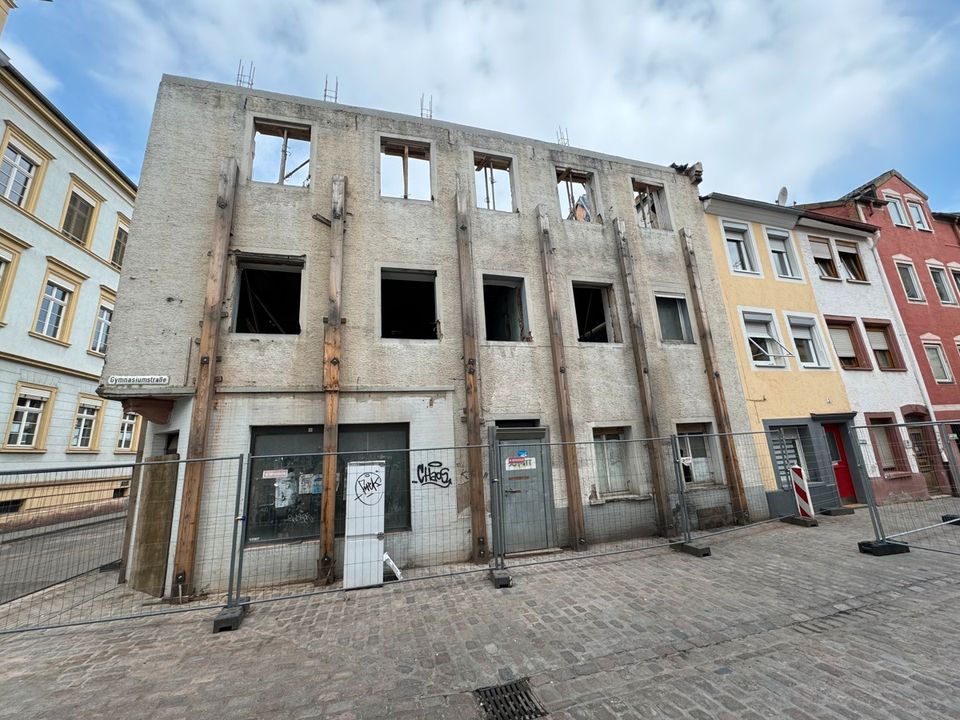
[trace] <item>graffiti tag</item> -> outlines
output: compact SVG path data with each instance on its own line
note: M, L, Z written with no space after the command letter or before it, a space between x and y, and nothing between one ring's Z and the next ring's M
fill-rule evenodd
M364 504L372 506L379 503L383 495L383 477L377 473L365 472L357 477L355 484L355 492L357 500Z
M442 461L431 461L427 463L418 465L417 470L417 480L422 485L431 484L443 488L449 487L452 483L452 479L448 468L444 467Z

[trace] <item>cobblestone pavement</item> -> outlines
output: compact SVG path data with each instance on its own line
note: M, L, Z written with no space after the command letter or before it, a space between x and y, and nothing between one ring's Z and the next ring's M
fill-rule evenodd
M33 718L350 718L481 718L472 689L526 676L553 718L780 718L960 718L960 648L956 641L960 609L960 558L928 551L877 559L857 553L856 541L870 535L865 511L853 517L824 518L814 530L774 523L713 538L713 557L699 559L664 550L528 567L515 573L515 587L497 591L478 574L254 606L239 631L212 635L209 611L0 637L0 717Z

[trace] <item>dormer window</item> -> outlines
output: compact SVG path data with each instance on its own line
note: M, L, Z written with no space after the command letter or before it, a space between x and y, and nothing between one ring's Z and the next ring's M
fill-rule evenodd
M923 230L928 231L931 229L924 212L922 205L918 202L914 202L908 201L907 205L911 219L918 230Z
M898 197L886 195L884 197L887 204L887 209L893 223L898 226L911 227L907 219L902 202Z

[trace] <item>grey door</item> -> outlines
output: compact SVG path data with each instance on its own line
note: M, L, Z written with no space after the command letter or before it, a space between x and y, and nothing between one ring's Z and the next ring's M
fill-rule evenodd
M503 519L503 543L505 553L513 553L546 549L554 546L554 515L552 485L550 470L549 446L544 444L546 428L532 428L522 430L498 431L495 445L502 497Z

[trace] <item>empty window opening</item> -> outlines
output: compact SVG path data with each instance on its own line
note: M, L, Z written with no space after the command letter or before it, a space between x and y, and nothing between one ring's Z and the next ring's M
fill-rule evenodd
M307 187L310 183L310 140L311 130L309 126L290 124L266 120L255 120L254 150L252 176L253 181Z
M592 192L592 174L568 168L557 168L558 195L561 211L561 218L585 223L602 222L600 216L595 213Z
M573 290L579 342L603 343L622 342L612 286L573 283Z
M440 339L440 329L436 309L436 271L423 271L393 270L383 269L381 273L381 302L382 338L429 339Z
M661 332L661 338L664 342L693 343L693 337L687 307L686 299L682 297L662 296L656 296L656 303Z
M659 185L633 180L634 200L638 224L641 228L660 229L670 229L669 220L667 215L664 188Z
M496 341L529 341L531 336L527 323L523 283L523 279L519 278L502 277L483 275L483 286L486 339Z
M8 499L6 500L0 500L0 514L11 514L19 512L24 503L24 499Z
M509 158L497 157L475 152L474 159L475 171L476 205L480 208L512 212L514 208L512 198L511 176L512 162Z
M500 428L519 428L540 427L540 422L539 418L531 418L529 419L503 419L495 420L495 427Z
M238 277L235 306L235 333L282 334L300 334L300 305L302 260L292 258L248 257L237 259Z
M120 487L118 488L114 488L112 494L112 499L119 499L127 497L129 491L129 487Z
M380 196L408 199L432 200L430 173L430 143L381 138Z

